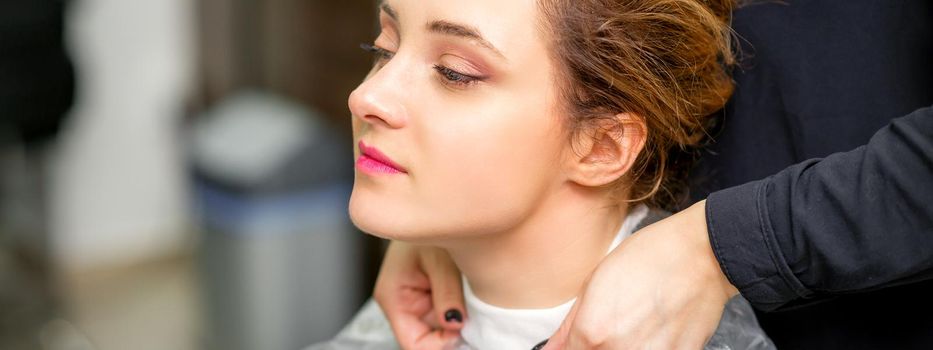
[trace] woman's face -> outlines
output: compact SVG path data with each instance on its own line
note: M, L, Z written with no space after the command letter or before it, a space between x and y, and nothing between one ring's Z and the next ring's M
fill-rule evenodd
M352 220L362 231L386 238L419 241L503 232L522 223L545 197L565 181L561 170L568 142L557 102L554 72L543 33L539 33L537 0L476 0L455 2L438 0L386 0L380 11L381 32L370 50L376 52L377 62L365 81L350 95L349 104L353 117L356 176L349 207Z

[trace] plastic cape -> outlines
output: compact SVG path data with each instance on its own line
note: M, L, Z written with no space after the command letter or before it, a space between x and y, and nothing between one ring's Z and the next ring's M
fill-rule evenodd
M310 346L304 350L368 350L401 349L396 341L389 323L382 311L373 300L369 300L347 325L331 340ZM717 329L704 347L705 350L771 350L777 348L760 327L749 303L740 296L735 296L726 305L721 319ZM463 350L474 349L463 342L450 345L449 349Z

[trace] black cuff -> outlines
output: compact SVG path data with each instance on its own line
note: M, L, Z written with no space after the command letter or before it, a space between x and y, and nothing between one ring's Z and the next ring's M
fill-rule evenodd
M717 259L727 278L755 308L765 311L772 311L793 300L807 297L812 294L792 273L776 240L771 225L766 198L769 179L757 181L715 192L708 197L706 204L706 216L710 242Z

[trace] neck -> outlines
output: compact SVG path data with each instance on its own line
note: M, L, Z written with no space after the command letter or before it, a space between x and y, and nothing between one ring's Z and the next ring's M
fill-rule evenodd
M497 234L481 235L445 247L470 284L474 294L484 302L504 308L533 309L554 307L573 299L579 292L585 280L605 255L622 224L628 211L628 206L611 205L605 195L576 188L568 188L545 199L536 210L517 225Z

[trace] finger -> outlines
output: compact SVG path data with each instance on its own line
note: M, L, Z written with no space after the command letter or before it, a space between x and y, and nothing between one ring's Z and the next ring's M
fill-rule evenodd
M431 301L428 291L408 288L405 288L397 291L394 300L386 303L388 306L383 308L398 342L403 348L410 349L414 348L418 341L432 332L435 328L423 321L423 316L431 311Z
M458 331L462 328L467 315L464 307L463 290L460 272L445 250L439 249L431 249L422 252L422 268L429 277L431 288L431 292L436 319L444 329Z
M374 291L374 298L382 309L392 328L398 342L404 349L431 348L439 349L438 343L452 337L456 338L458 334L451 334L438 331L439 325L435 320L432 304L431 282L422 267L420 251L428 249L393 241L387 250Z
M433 329L437 330L439 329L443 329L443 325L439 321L436 315L437 315L433 308L426 313L422 316L421 320L428 325Z
M405 326L408 333L404 335L405 341L403 342L399 334L396 332L397 340L402 349L421 350L438 350L448 348L448 345L454 343L459 339L460 335L459 331L451 331L426 328L421 328L422 322L418 321ZM401 325L408 321L400 321Z
M432 339L431 334L435 331L418 317L410 314L398 314L390 323L397 340L402 349L428 349L425 347Z
M419 263L419 256L417 250L403 242L391 241L387 250L375 284L374 298L389 314L394 302L396 303L401 291L408 288L428 290L431 286Z
M567 349L567 342L569 338L571 328L574 322L581 300L579 299L574 304L570 311L554 335L548 339L546 344L541 350L552 350Z

